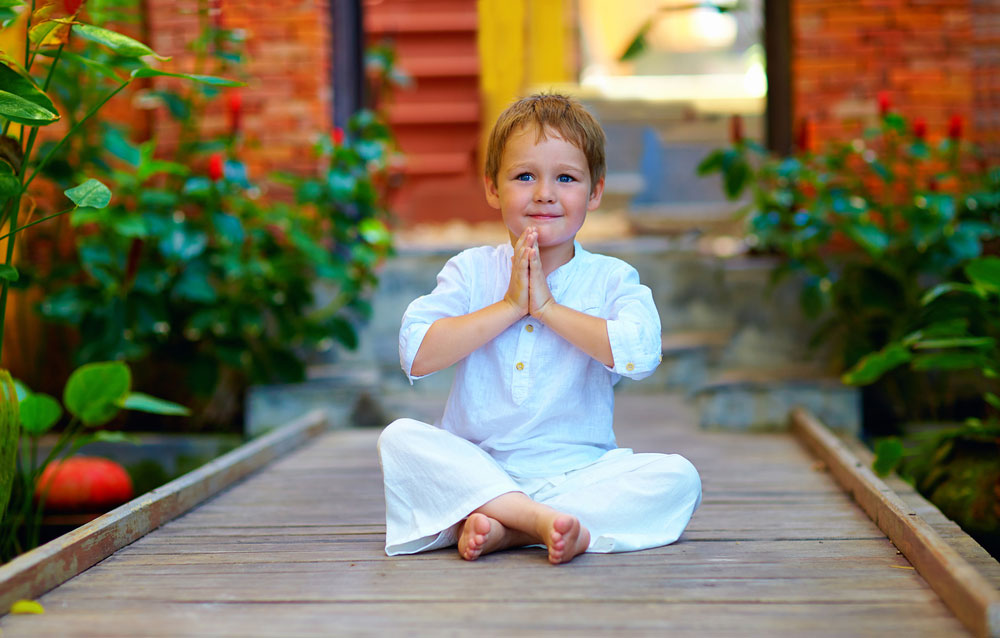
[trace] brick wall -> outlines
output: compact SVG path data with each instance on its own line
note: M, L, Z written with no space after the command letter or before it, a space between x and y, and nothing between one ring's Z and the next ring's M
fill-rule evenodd
M807 119L813 132L815 144L842 134L853 134L876 117L878 91L887 91L895 110L910 118L925 118L932 138L944 135L951 115L958 114L966 124L967 135L997 152L998 108L1000 9L995 1L975 0L792 0L793 56L792 69L794 110L798 126Z
M330 55L328 5L325 0L214 0L221 13L218 18L226 29L243 29L246 33L247 72L251 79L248 86L240 90L242 99L242 128L245 139L242 159L247 162L251 178L258 181L274 171L304 171L314 166L309 150L318 132L329 132L331 124ZM147 0L145 8L149 27L148 40L154 51L173 58L163 68L195 73L196 60L186 47L199 33L198 0L174 0L170 2ZM223 95L209 105L203 124L205 133L224 132L229 124ZM165 146L173 140L172 129L165 114L158 114L154 130Z

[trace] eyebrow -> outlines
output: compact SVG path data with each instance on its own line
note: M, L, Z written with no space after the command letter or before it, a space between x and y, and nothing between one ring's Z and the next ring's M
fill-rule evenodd
M557 164L554 168L555 170L560 172L565 171L587 172L587 169L578 165L568 164ZM508 167L508 170L513 171L534 171L537 165L529 162L522 162Z

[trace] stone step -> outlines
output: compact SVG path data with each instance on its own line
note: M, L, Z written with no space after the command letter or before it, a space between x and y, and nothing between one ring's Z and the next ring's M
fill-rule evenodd
M656 371L649 377L638 382L623 378L616 387L616 392L641 393L651 393L660 392L665 389L690 391L704 383L722 350L729 341L730 333L726 330L694 330L666 332L661 336L662 350L662 360Z
M786 428L789 410L797 406L803 406L832 428L843 430L856 435L860 432L861 414L861 396L859 388L844 385L837 378L814 366L798 365L779 368L758 368L728 369L711 376L703 385L693 392L692 397L699 412L702 428L736 430L769 430Z

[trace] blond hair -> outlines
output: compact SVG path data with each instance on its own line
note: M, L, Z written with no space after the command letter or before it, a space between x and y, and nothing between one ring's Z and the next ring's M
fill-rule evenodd
M552 129L583 152L588 162L592 190L605 175L605 134L599 123L576 99L560 94L535 94L520 99L509 106L498 118L492 129L488 143L484 171L486 176L496 183L504 148L509 137L523 126L535 126L540 140L545 138L546 127Z

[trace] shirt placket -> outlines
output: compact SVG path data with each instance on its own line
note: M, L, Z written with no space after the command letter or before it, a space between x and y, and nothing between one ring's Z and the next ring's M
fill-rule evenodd
M520 405L528 397L532 370L532 355L535 342L541 326L540 322L529 316L520 322L517 343L515 351L512 390L512 398L515 404Z

